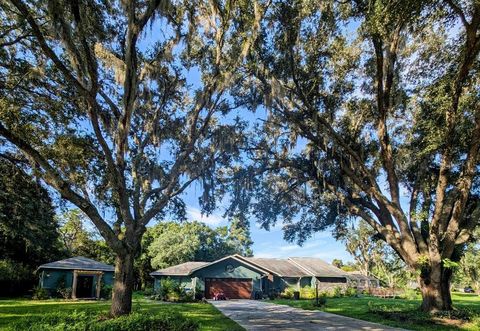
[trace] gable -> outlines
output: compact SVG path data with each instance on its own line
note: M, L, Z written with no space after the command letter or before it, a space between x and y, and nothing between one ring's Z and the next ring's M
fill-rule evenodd
M229 257L218 260L211 263L205 266L200 267L196 270L192 271L192 277L215 278L259 278L267 273L261 269L255 266L245 262L233 256L229 256Z

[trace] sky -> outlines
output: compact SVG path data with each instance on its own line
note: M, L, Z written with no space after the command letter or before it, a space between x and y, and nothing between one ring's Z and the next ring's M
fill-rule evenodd
M253 241L252 250L255 257L274 258L299 257L313 257L320 258L330 263L334 259L340 259L345 262L349 261L353 261L352 257L347 253L342 242L339 242L334 239L329 231L317 233L313 234L311 239L306 240L302 246L285 241L283 237L282 224L277 224L268 231L262 228L252 219L250 225L251 237ZM222 217L224 211L221 204L217 210L210 215L202 215L198 202L198 198L202 191L200 184L194 182L184 193L182 196L187 207L187 219L190 221L198 221L203 222L213 228L228 225L228 220ZM146 49L155 42L164 38L168 38L172 33L162 20L157 20L145 31L138 45L141 50ZM260 109L254 114L244 110L239 110L230 114L226 117L233 119L238 115L243 119L252 123L258 119L263 117L267 114ZM195 67L188 70L184 70L185 77L187 82L193 90L202 86L200 73ZM149 226L155 225L152 221ZM349 27L347 28L353 29L356 27Z
M253 253L255 257L274 258L299 257L318 257L330 263L333 259L341 259L345 262L350 261L354 260L345 249L344 244L335 240L329 231L313 234L312 238L306 241L301 247L293 243L288 242L283 239L282 225L278 224L269 231L262 229L254 220L250 220L250 225L251 237L253 241ZM224 211L221 205L213 214L207 216L202 214L198 202L199 195L202 191L199 183L194 183L183 193L183 198L187 206L187 219L190 221L201 221L213 228L228 225L228 220L222 217ZM147 29L139 47L147 47L152 41L169 34L168 29L164 22L157 21L152 26L150 30ZM255 114L241 109L233 112L227 116L232 119L238 116L252 123L262 117L266 116L266 112L260 107ZM188 71L184 71L186 80L192 89L202 87L200 72L194 67ZM344 27L352 30L356 29L358 24L354 22L352 26ZM162 31L161 35L157 31Z
M320 258L330 263L334 259L340 259L344 262L353 261L352 257L345 250L343 243L339 242L334 239L329 231L316 233L308 240L300 247L294 243L290 243L284 240L281 224L277 224L268 231L259 227L253 219L250 223L251 237L254 243L252 247L253 251L255 257L272 258L301 257L315 257ZM187 218L192 221L195 220L203 222L213 228L228 225L228 221L222 217L223 211L221 207L212 214L207 216L202 214L198 204L198 194L201 190L199 184L194 184L184 193L184 200L187 206Z

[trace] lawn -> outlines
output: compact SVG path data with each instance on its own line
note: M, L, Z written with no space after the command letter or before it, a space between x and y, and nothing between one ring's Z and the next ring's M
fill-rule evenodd
M74 301L52 300L38 301L19 299L14 300L0 300L0 331L15 320L24 316L40 316L47 313L58 311L92 311L100 313L107 312L111 302L105 301L98 302L94 301ZM133 305L133 310L153 313L165 311L177 312L198 322L201 331L222 331L227 330L238 331L245 330L235 322L221 314L216 308L209 304L201 303L193 303L171 304L148 300L136 296Z
M325 308L314 308L312 300L299 300L299 301L284 299L272 300L271 302L309 310L318 309L331 313L347 316L391 326L413 330L428 331L435 329L436 331L451 330L480 330L480 319L476 318L472 321L468 323L457 320L441 321L438 319L432 319L429 315L421 313L417 310L421 302L420 298L415 300L397 299L387 299L366 296L360 297L328 298ZM480 297L476 295L455 293L452 296L456 309L472 311L480 315Z

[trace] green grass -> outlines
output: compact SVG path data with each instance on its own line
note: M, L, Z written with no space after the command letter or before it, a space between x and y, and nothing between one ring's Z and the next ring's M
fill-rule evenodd
M102 313L106 313L110 305L110 301L74 301L52 300L38 301L19 299L13 300L0 300L0 330L1 330L17 319L26 316L39 316L57 311L86 311ZM244 329L235 322L221 314L216 308L209 304L201 303L190 303L174 304L164 303L144 299L138 296L134 296L133 310L152 313L168 311L177 312L196 321L200 326L200 330L205 331L222 331L226 330L239 331Z
M390 326L413 330L428 331L433 330L437 331L450 330L480 330L480 319L475 319L469 323L462 323L461 325L443 324L438 320L432 320L429 316L418 311L421 302L420 298L415 300L397 299L387 299L366 296L362 297L327 298L326 308L314 308L312 300L299 300L299 301L284 299L272 300L271 302L309 310L319 309L327 312L351 317L378 323ZM476 295L455 293L452 296L455 308L470 310L480 315L480 297ZM369 311L369 304L375 307L381 307L383 311L401 312L395 317L387 318L381 314L375 313Z

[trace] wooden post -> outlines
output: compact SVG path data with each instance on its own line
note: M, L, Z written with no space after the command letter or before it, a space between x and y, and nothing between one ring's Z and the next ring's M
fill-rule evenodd
M77 280L78 273L77 270L74 270L73 275L72 293L72 299L76 299Z
M101 286L101 281L103 274L104 273L98 273L97 276L97 283L96 294L96 298L98 299L100 298Z
M318 280L315 276L315 289L316 303L317 308L319 305L318 288Z
M196 297L196 291L197 277L193 277L192 281L193 293L193 298L195 301Z

